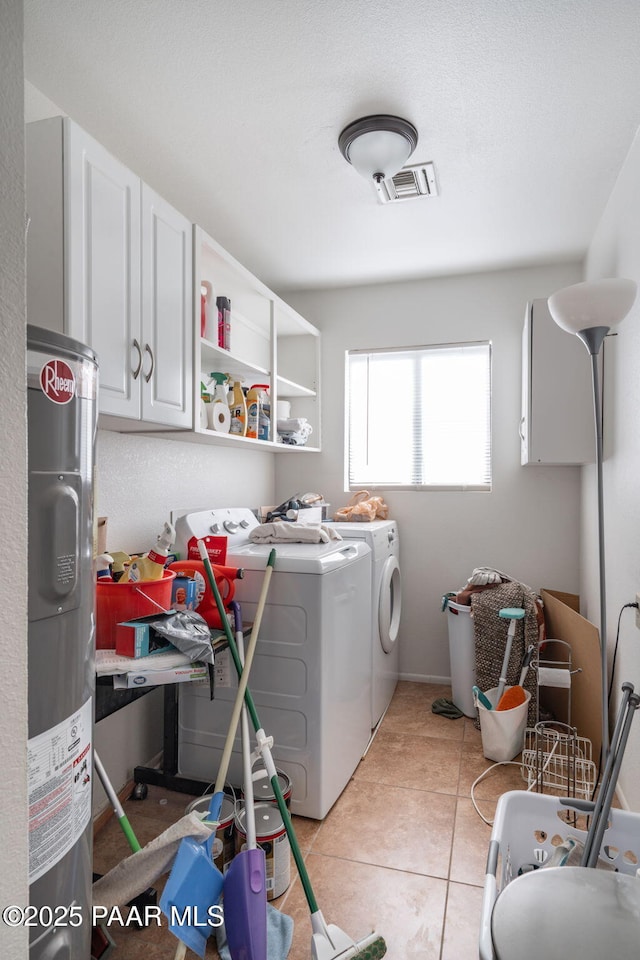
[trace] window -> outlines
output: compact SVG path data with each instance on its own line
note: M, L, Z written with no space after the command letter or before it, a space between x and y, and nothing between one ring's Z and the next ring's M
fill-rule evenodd
M347 392L346 455L348 488L380 486L413 489L446 489L491 490L491 343L477 342L388 350L352 351L347 354Z

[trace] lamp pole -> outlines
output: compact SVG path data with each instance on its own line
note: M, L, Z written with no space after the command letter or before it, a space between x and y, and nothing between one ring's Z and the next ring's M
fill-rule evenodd
M605 763L609 748L608 696L607 646L606 619L606 588L604 534L603 462L603 431L601 394L598 364L598 358L602 344L610 328L606 326L596 326L578 332L577 336L583 341L590 355L592 378L596 448L597 504L598 538L598 559L600 610L601 681L602 699L602 766Z

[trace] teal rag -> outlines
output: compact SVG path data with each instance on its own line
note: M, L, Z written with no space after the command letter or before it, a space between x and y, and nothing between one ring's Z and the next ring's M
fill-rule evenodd
M282 913L270 904L267 904L267 960L286 960L292 943L294 922L292 918ZM228 946L225 928L223 924L216 928L216 943L220 960L231 960L231 955Z
M463 712L450 700L445 698L438 698L432 702L432 713L444 716L449 719L458 719L464 716Z

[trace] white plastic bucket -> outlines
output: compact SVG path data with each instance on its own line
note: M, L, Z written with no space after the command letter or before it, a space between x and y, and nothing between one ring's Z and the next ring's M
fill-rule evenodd
M524 739L529 703L532 694L525 690L525 702L511 709L498 711L494 709L488 711L479 700L477 706L480 723L483 752L485 758L499 762L511 761L522 751L524 744ZM485 691L485 695L495 709L497 702L498 687ZM505 691L511 688L505 685Z
M476 682L474 633L470 606L462 605L448 600L447 608L452 695L453 702L468 717L476 718L476 710L472 689Z

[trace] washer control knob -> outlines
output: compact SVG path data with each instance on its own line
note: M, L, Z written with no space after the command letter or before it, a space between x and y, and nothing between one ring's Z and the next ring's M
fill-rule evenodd
M219 523L215 522L210 526L210 532L214 534L218 533L220 529L220 527Z
M229 533L233 534L237 532L239 525L237 521L231 520L226 520L223 525L225 530Z
M240 521L240 526L243 530L249 527L249 521L246 519L244 519Z

